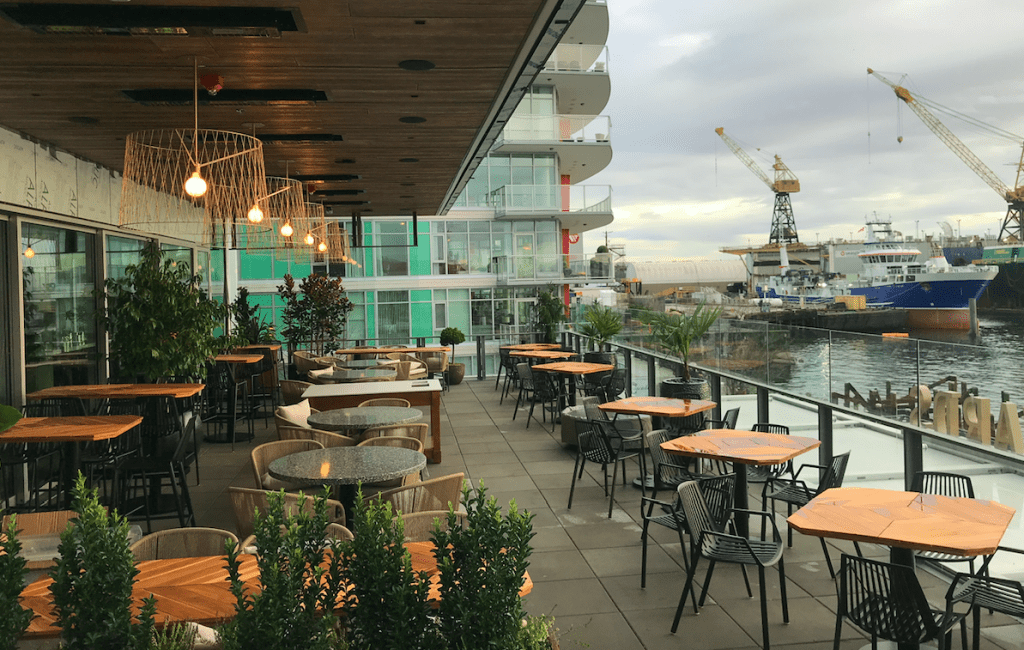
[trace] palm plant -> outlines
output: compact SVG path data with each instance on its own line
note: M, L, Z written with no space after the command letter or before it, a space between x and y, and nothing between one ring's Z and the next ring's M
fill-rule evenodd
M613 308L595 303L587 307L584 316L584 322L578 327L581 334L590 338L596 343L598 351L603 350L605 346L613 337L621 332L623 326L621 314Z
M702 302L692 313L688 314L676 311L666 312L657 312L649 311L640 315L640 320L650 326L652 336L660 346L682 358L683 362L682 377L685 381L690 381L689 356L692 343L702 337L710 329L721 313L721 308L708 308L706 302Z

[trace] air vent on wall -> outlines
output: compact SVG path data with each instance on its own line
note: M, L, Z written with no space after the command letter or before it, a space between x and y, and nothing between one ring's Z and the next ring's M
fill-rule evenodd
M304 89L234 89L226 88L212 96L207 93L200 93L198 98L199 104L236 105L303 105L329 101L324 91ZM121 91L131 100L147 106L188 105L193 104L193 89L138 89Z
M304 144L331 143L343 141L343 137L337 134L319 133L309 133L307 134L258 134L257 137L265 144L295 143Z
M298 30L296 15L297 10L247 6L222 6L218 7L47 3L14 3L0 5L0 13L12 21L40 33L59 34L134 35L279 37L281 32Z

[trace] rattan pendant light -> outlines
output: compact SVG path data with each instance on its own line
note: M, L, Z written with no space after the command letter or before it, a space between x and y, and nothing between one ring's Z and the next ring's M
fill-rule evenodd
M187 238L215 248L240 248L257 231L271 231L271 221L262 217L267 209L259 203L268 198L262 144L256 137L234 132L198 128L198 68L196 64L194 84L194 123L192 129L182 128L143 131L127 135L119 221L121 226Z

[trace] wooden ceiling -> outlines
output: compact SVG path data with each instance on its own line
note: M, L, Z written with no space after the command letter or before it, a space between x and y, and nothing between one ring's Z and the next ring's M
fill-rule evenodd
M145 129L192 128L194 61L198 59L199 75L221 75L225 89L213 99L200 87L199 128L290 136L321 134L342 136L326 142L265 142L264 147L267 174L307 178L337 217L359 211L363 216L428 215L446 211L531 80L584 0L356 0L222 1L213 0L72 0L59 4L48 2L0 3L0 89L0 124L120 172L123 167L125 135ZM73 30L28 26L11 20L40 5L51 24L59 26L75 13L70 5L88 5L88 16L112 12L132 20L155 7L173 8L194 21L197 7L234 7L243 24L246 7L289 9L297 29L263 37L212 35L208 27L187 35L127 35L66 33ZM288 103L231 101L233 91L321 90L327 101ZM187 92L189 102L144 104L131 99L124 92L155 89ZM408 71L398 65L404 61L429 61L433 69ZM336 175L353 175L352 180L316 182Z

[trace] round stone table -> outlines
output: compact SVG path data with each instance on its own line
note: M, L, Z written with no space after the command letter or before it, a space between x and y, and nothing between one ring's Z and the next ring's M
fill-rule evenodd
M336 447L312 450L289 455L272 461L267 470L272 477L299 485L312 486L330 485L335 487L339 499L346 508L347 521L350 523L356 494L356 484L361 483L380 482L400 478L421 470L427 465L424 453L404 448L375 446L358 447Z
M397 375L397 371L393 369L379 368L370 368L366 369L349 369L343 370L337 369L330 373L317 376L319 380L329 382L345 383L359 381L389 381L394 380Z
M416 408L392 406L369 406L335 409L311 414L306 421L313 428L346 434L365 430L372 427L406 423L417 420L423 416L423 412Z

